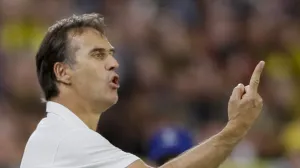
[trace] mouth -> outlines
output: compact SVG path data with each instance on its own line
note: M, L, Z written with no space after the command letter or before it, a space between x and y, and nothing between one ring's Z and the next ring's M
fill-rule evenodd
M120 87L119 80L119 76L118 75L114 75L110 83L111 87L114 89L118 89Z

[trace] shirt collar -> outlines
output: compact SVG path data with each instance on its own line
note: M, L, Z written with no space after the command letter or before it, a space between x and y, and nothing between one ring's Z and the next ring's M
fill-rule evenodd
M61 117L66 121L76 127L84 128L88 128L88 126L77 116L70 110L66 107L61 104L52 101L48 101L46 105L46 112L49 113L53 113L60 116Z

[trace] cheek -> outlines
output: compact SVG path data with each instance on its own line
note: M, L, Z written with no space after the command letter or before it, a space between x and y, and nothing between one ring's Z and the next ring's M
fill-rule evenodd
M79 87L86 90L85 91L91 90L92 91L100 90L101 89L105 86L107 85L107 81L108 81L105 75L105 72L100 70L95 70L97 69L92 66L85 66L84 68L78 69L74 75L75 76L74 81L78 87Z

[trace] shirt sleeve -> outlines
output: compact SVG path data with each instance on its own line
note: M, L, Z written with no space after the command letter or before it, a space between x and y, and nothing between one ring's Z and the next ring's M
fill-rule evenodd
M58 146L57 151L54 157L53 163L53 167L62 167L67 168L71 167L75 168L124 168L129 166L129 165L140 158L132 154L125 152L114 146L107 140L99 134L91 130L77 130L73 131L64 137Z

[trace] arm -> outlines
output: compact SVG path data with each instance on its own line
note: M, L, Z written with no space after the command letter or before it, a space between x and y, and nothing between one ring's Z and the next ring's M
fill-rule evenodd
M260 62L262 63L258 64L251 78L249 85L245 87L240 84L234 89L229 101L228 110L229 122L221 132L207 140L201 144L189 150L188 151L163 165L159 168L195 168L193 167L202 168L215 168L219 166L226 158L231 153L233 149L247 133L260 113L262 109L262 100L257 92L260 76L264 66L264 62ZM139 160L132 164L129 168L143 168L147 167L143 162Z
M165 164L160 168L187 168L191 167L208 168L214 168L219 166L226 158L232 151L234 147L238 144L243 137L245 133L245 129L237 129L234 124L228 123L227 125L221 132L195 147L176 158Z
M239 143L245 133L245 129L236 129L236 125L235 127L234 124L228 123L226 127L219 133L193 148L181 155L161 166L160 168L187 168L191 167L204 168L214 168L219 166L226 158L232 151L235 146ZM140 160L132 164L129 168L149 168Z

